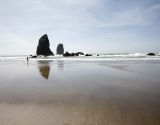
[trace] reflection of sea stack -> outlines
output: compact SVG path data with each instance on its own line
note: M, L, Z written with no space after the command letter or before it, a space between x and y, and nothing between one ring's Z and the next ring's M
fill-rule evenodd
M46 56L53 55L53 53L50 49L49 47L50 45L49 40L47 34L45 34L39 39L39 43L37 49L37 53L36 51L37 55L42 55Z
M50 78L49 77L50 70L50 66L48 61L38 61L39 65L39 70L41 75L46 79Z
M64 71L64 61L62 60L57 60L57 66L58 70L62 71L63 69Z
M64 51L63 44L58 44L57 49L57 54L62 55L64 54Z

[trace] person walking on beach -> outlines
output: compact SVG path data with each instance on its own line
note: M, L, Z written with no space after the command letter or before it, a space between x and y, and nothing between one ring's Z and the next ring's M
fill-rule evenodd
M27 61L29 61L29 58L27 56Z

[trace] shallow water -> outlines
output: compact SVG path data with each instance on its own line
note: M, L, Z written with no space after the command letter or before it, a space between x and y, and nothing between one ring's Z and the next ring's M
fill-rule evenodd
M5 60L0 62L0 125L36 125L34 124L43 125L54 125L52 124L61 125L103 125L159 125L160 123L160 82L160 60L93 60L54 60L50 61L44 60L32 60L28 61L22 60Z

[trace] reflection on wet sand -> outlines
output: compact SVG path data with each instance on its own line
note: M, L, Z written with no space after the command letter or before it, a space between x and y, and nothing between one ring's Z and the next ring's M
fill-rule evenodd
M63 61L56 60L52 61L29 61L29 69L26 65L26 62L13 62L6 64L2 64L0 61L0 67L1 71L0 74L1 78L0 91L0 125L160 125L160 94L159 90L160 86L160 76L159 78L160 70L160 62L155 64L151 63L131 63L116 63L112 64L107 61L90 63L83 61L79 62L75 61ZM49 78L48 80L42 80L41 75L46 79ZM37 70L42 75L37 74ZM130 72L132 71L138 71L136 72ZM54 76L52 75L54 71ZM48 83L50 84L43 84Z
M40 74L46 79L50 78L49 77L50 71L50 66L49 61L38 61L38 66Z
M64 61L62 60L57 60L57 66L58 70L59 70L63 71L64 69Z

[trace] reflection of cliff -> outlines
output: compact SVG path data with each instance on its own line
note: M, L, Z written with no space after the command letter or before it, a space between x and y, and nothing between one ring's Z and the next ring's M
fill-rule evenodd
M38 65L40 74L46 79L50 78L49 77L50 70L50 66L49 61L38 61Z

